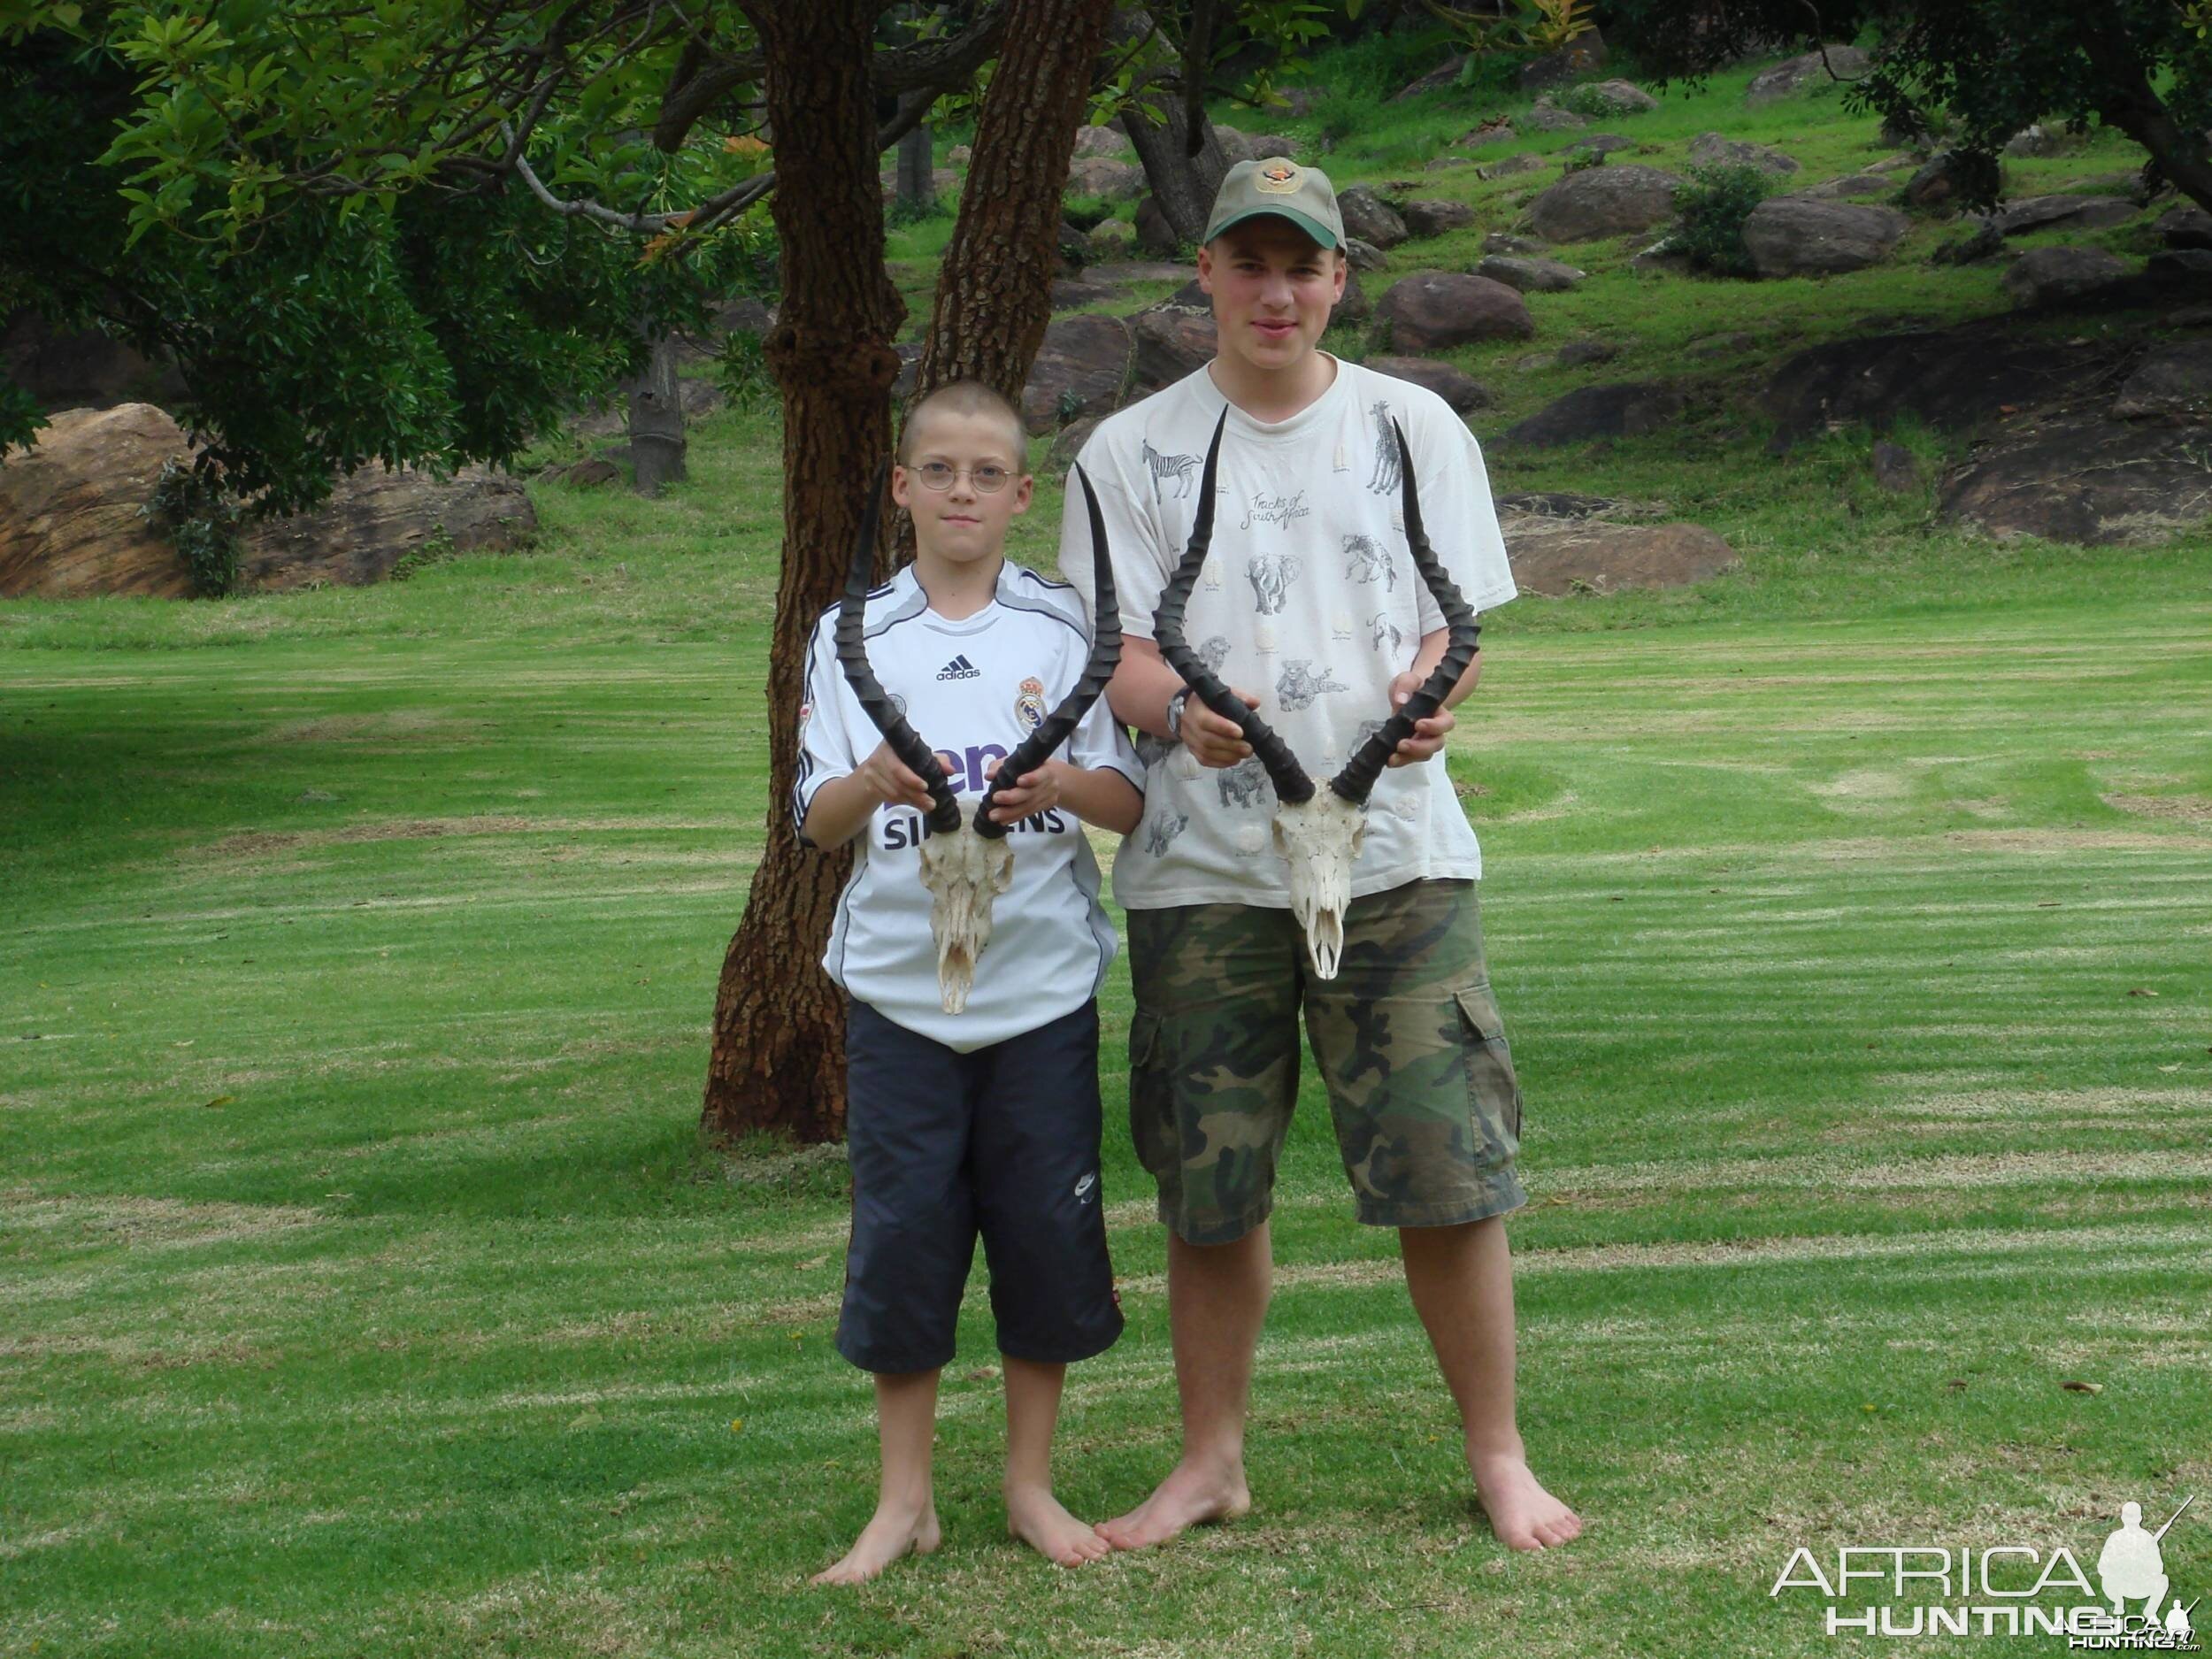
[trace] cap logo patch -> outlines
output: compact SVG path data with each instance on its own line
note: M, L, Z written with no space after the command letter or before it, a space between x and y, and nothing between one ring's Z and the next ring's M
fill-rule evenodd
M1294 194L1301 186L1303 171L1294 163L1279 159L1263 164L1255 176L1255 188L1263 193L1280 195Z

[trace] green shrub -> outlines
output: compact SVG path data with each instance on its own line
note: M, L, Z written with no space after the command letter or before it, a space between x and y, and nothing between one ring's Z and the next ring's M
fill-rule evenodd
M726 334L715 365L715 379L731 406L751 409L774 403L779 394L765 358L762 336L752 329L736 328Z
M1698 268L1721 274L1749 275L1755 268L1742 235L1744 221L1771 189L1771 178L1756 166L1734 164L1687 166L1673 199L1679 226L1670 242Z
M1557 107L1586 118L1603 119L1624 112L1611 96L1595 82L1582 82L1568 88L1555 97Z
M1569 173L1577 172L1603 165L1607 160L1607 151L1594 147L1579 146L1567 152L1563 164L1563 171Z
M241 508L224 489L218 473L197 468L180 457L167 460L141 514L174 546L186 565L195 596L222 597L236 592L239 581Z

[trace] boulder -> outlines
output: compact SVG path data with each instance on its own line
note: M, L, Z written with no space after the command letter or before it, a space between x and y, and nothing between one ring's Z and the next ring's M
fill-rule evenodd
M1180 262L1123 260L1102 265L1087 272L1088 280L1114 285L1149 284L1165 281L1179 282L1195 290L1193 266ZM1211 303L1202 298L1199 303L1202 305Z
M1474 409L1486 406L1493 401L1490 393L1479 382L1451 365L1430 359L1383 355L1367 357L1364 366L1370 370L1420 385L1441 396L1455 413L1463 415Z
M1912 493L1921 488L1924 480L1918 459L1912 451L1901 445L1886 441L1878 441L1872 447L1870 456L1870 468L1878 486L1886 491L1896 494Z
M1090 262L1103 264L1126 258L1135 248L1137 238L1136 227L1130 221L1111 217L1101 221L1087 233L1086 242Z
M1463 52L1447 58L1434 68L1404 86L1391 97L1391 102L1402 102L1455 86L1468 61L1469 54Z
M1827 44L1815 51L1791 58L1756 74L1746 88L1746 103L1755 105L1770 103L1814 87L1831 87L1864 74L1870 66L1866 53L1850 45Z
M1408 240L1410 234L1403 219L1378 197L1372 189L1365 185L1356 185L1338 192L1337 203L1348 238L1355 238L1386 250Z
M1272 157L1294 158L1301 149L1306 147L1294 135L1261 134L1252 135L1249 140L1255 157L1263 159Z
M580 488L596 488L618 480L621 475L618 465L606 458L595 457L578 462L557 474L564 482Z
M1694 358L1707 360L1732 357L1749 350L1760 343L1760 336L1747 331L1731 331L1714 334L1698 336L1686 342L1683 349L1685 355Z
M1578 518L1507 512L1501 515L1501 526L1516 583L1522 590L1548 596L1684 586L1705 580L1740 562L1723 538L1705 526L1687 523L1623 525Z
M1402 218L1413 237L1428 238L1476 223L1476 211L1467 204L1447 200L1417 199L1404 202Z
M1129 319L1134 344L1132 374L1133 390L1148 392L1173 383L1210 361L1217 350L1217 329L1204 296L1199 295L1196 305L1187 303L1183 293L1137 312Z
M960 188L960 174L949 167L933 168L931 174L932 194L941 200L949 202L957 199ZM895 170L885 170L879 176L882 198L887 208L897 200L896 173Z
M1022 412L1025 429L1033 434L1054 430L1079 415L1110 411L1118 399L1128 377L1133 345L1129 325L1123 318L1091 314L1056 319L1048 326L1023 392Z
M2190 206L2171 208L2159 218L2154 227L2169 248L2189 250L2212 250L2212 213L2200 207Z
M1425 172L1439 172L1474 166L1474 160L1470 157L1448 155L1432 157L1425 165ZM1478 168L1478 176L1483 176L1481 170Z
M1071 162L1067 188L1070 194L1101 197L1109 201L1134 200L1145 192L1145 176L1141 167L1130 163L1102 157L1079 157Z
M1718 133L1709 131L1698 134L1692 142L1688 151L1691 162L1702 165L1750 166L1767 173L1780 175L1800 171L1799 162L1775 148L1747 141L1730 139Z
M2212 466L2205 459L2202 431L2195 427L2115 420L2101 415L2077 413L2035 425L1978 448L1971 459L1946 474L1938 494L1938 511L1946 518L1976 525L1999 538L2024 534L2085 545L2151 545L2203 525L2212 511Z
M1929 255L1929 263L1936 265L1962 265L1980 263L2001 257L2005 253L2003 239L1994 223L1985 218L1974 221L1975 228L1967 235L1949 240Z
M1501 118L1486 120L1452 141L1454 147L1463 149L1483 149L1513 142L1517 138L1517 129Z
M1593 156L1601 157L1634 148L1634 141L1623 135L1615 134L1594 134L1579 140L1566 150L1565 154L1570 159Z
M1894 188L1893 181L1885 174L1872 172L1864 172L1839 177L1793 192L1804 200L1826 200L1888 195Z
M2080 231L2111 227L2135 219L2142 210L2137 204L2121 197L2059 193L2009 202L1992 217L2000 234L2009 237L2031 231L2059 229Z
M1212 123L1212 129L1225 160L1231 166L1244 161L1259 159L1263 152L1256 149L1252 139L1235 127L1219 123Z
M2030 307L2067 301L2096 292L2131 273L2127 262L2101 249L2065 246L2039 247L2021 256L2006 271L2000 282L2016 306Z
M1072 422L1056 434L1048 452L1046 466L1048 471L1064 479L1073 462L1088 439L1103 419L1104 416L1085 416Z
M1057 250L1062 266L1061 274L1068 276L1079 276L1088 257L1087 233L1064 220L1057 234Z
M1519 87L1525 91L1557 85L1590 73L1603 65L1609 53L1601 34L1594 26L1580 32L1563 46L1523 65L1518 75Z
M1509 287L1479 275L1432 270L1409 273L1391 287L1377 309L1377 317L1388 326L1390 343L1399 354L1431 352L1476 341L1529 337L1535 330L1521 294Z
M281 591L313 584L364 585L384 579L407 556L434 545L456 552L502 551L521 545L535 533L537 518L520 481L480 466L463 467L448 481L411 470L388 471L379 463L339 480L326 503L312 511L248 527L240 559L242 581L251 588Z
M1148 252L1165 257L1174 256L1179 250L1180 242L1171 222L1154 197L1148 195L1140 200L1134 215L1133 225L1138 246Z
M1828 342L1795 353L1775 368L1756 405L1776 425L1775 449L1836 425L1863 422L1879 431L1905 414L1944 431L1968 431L2010 412L2055 403L2114 373L2125 360L2125 349L2116 342L2024 337L2000 319L1938 330L1909 331Z
M2122 385L2111 413L2123 419L2202 422L2212 416L2212 341L2195 340L2159 348L2148 355Z
M1578 113L1560 108L1548 98L1541 98L1520 119L1523 129L1534 132L1552 132L1578 130L1589 126L1588 119Z
M1084 125L1078 128L1072 155L1077 157L1115 157L1127 153L1131 148L1128 139L1118 128L1110 126Z
M1629 261L1630 271L1640 275L1658 274L1687 274L1694 269L1694 263L1678 238L1669 234L1638 251Z
M1577 99L1598 106L1613 115L1627 115L1649 111L1658 107L1658 100L1639 86L1625 79L1611 79L1586 84L1576 91Z
M1347 270L1344 291L1332 308L1329 319L1330 326L1356 326L1367 320L1372 314L1372 303L1363 289L1357 272Z
M920 342L899 342L893 347L901 365L893 384L892 391L895 398L902 400L911 396L917 385L919 362L924 348Z
M1901 189L1901 199L1906 206L1922 211L1955 210L1962 199L1995 183L1986 158L1953 149L1934 155L1915 171Z
M104 408L58 411L27 451L11 450L0 468L0 596L74 597L109 594L183 598L192 592L189 571L172 544L142 517L166 462L189 455L186 436L168 413L150 403L127 403Z
M1909 227L1904 215L1886 208L1785 196L1761 202L1744 220L1741 235L1759 275L1766 278L1835 273L1865 268L1887 257Z
M1553 242L1583 242L1640 232L1671 217L1678 180L1671 173L1636 165L1608 165L1571 172L1538 195L1529 205L1530 220L1538 234Z
M2192 249L2170 249L2152 254L2145 265L2141 281L2143 287L2152 289L2179 288L2200 292L2212 280L2212 250ZM2162 294L2155 296L2162 299L2170 296Z
M1050 305L1054 311L1070 311L1090 305L1110 302L1118 297L1118 288L1110 285L1090 281L1062 278L1052 281L1050 291Z
M1509 255L1542 255L1548 245L1542 242L1502 232L1493 232L1486 234L1482 243L1485 253Z
M1486 255L1476 266L1476 274L1503 283L1524 293L1561 291L1571 288L1584 280L1587 273L1561 262L1546 258L1504 255Z
M1687 403L1680 391L1663 382L1622 382L1577 388L1508 429L1503 435L1509 442L1541 449L1595 439L1640 435L1660 429L1679 419Z
M2047 157L2059 155L2074 147L2075 143L2062 131L2047 128L2039 124L2032 124L2012 136L2002 148L2003 155L2020 157Z
M1371 273L1388 269L1389 258L1381 250L1356 237L1348 237L1344 257L1354 270Z
M1309 116L1328 95L1320 88L1305 87L1277 88L1276 97L1285 110L1295 119L1302 119Z
M1553 361L1557 366L1572 368L1591 365L1612 360L1618 355L1618 348L1609 342L1596 339L1586 338L1570 342L1562 346L1554 356Z
M1545 157L1531 153L1520 153L1478 168L1478 176L1486 180L1514 176L1519 174L1547 171L1548 165Z

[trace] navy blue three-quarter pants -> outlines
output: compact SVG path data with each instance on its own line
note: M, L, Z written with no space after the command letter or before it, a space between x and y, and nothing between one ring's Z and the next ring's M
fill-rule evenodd
M1045 1363L1074 1363L1110 1348L1123 1328L1106 1242L1099 1155L1098 1019L1095 1001L1010 1041L964 1054L901 1026L856 998L849 1011L847 1143L853 1179L853 1218L837 1349L856 1365L877 1373L937 1369L953 1358L957 1314L979 1234L986 1252L998 1348L1006 1356Z

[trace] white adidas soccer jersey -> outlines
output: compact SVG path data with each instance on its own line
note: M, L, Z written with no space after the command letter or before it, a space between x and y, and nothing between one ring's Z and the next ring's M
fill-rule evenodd
M962 1014L942 1010L930 918L931 900L918 872L924 817L910 807L879 808L856 845L855 867L836 909L823 966L843 988L896 1023L963 1052L1001 1041L1071 1012L1096 994L1115 951L1115 935L1099 900L1102 876L1076 816L1063 805L1011 826L1012 881L994 904L992 933ZM1087 611L1073 589L1010 563L1002 565L993 603L956 622L932 611L910 565L867 598L864 631L870 667L912 727L936 752L966 817L972 818L992 762L1004 759L1076 683L1090 655ZM801 827L816 792L831 779L849 774L882 741L838 664L834 634L840 607L833 607L818 623L810 647L798 772L790 806ZM1060 753L1076 767L1113 769L1141 789L1144 772L1102 695Z
M1423 635L1443 626L1441 613L1413 565L1402 518L1400 459L1390 422L1402 424L1412 457L1424 526L1440 561L1471 608L1484 611L1517 596L1479 447L1465 426L1432 391L1340 359L1330 388L1287 421L1263 424L1227 403L1205 368L1102 422L1078 457L1102 503L1125 630L1149 639L1159 599L1192 534L1208 442L1225 407L1211 548L1186 611L1186 639L1225 683L1257 694L1259 712L1321 786L1388 715L1390 681L1410 666ZM1217 902L1287 908L1286 866L1271 844L1274 792L1256 757L1229 769L1202 769L1185 747L1141 735L1137 746L1148 766L1146 817L1115 860L1115 896L1130 910ZM1480 850L1440 759L1383 772L1371 796L1351 892L1360 897L1420 879L1480 876ZM1079 547L1089 533L1079 491L1069 488L1064 532ZM1079 561L1067 573L1087 593L1090 571Z

